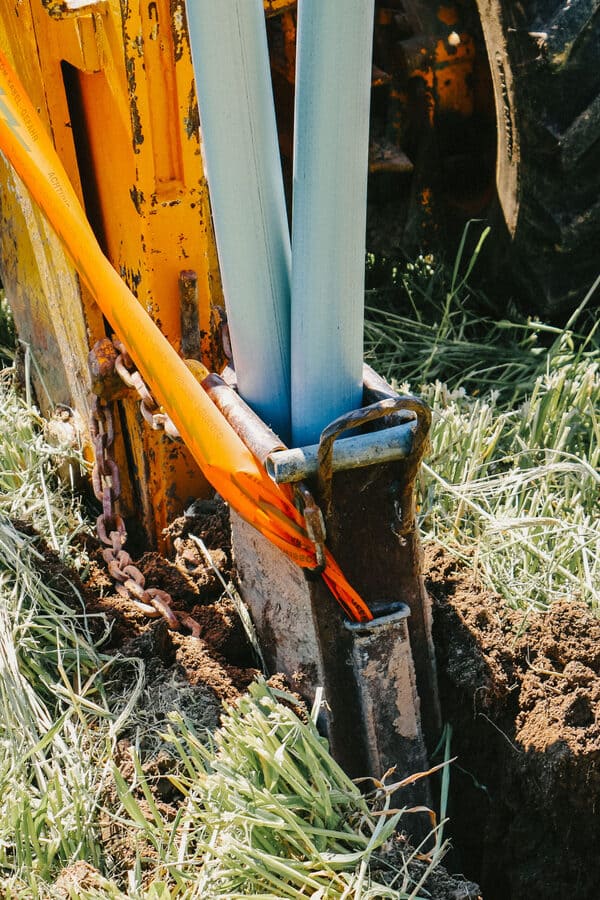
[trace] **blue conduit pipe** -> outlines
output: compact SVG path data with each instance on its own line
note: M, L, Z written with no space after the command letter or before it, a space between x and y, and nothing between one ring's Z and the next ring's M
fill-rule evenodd
M262 0L187 0L187 15L200 115L204 164L208 182L237 381L241 396L284 441L290 438L290 284L291 250L276 127L263 5Z
M365 243L369 116L374 0L298 0L298 11L292 238L292 304L291 323L292 437L295 447L317 443L321 430L333 419L361 405L362 391Z

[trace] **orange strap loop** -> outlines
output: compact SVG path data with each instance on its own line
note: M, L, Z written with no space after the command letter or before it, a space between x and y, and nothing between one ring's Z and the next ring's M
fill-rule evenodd
M300 566L310 568L316 565L314 548L307 535L302 518L292 502L289 489L274 484L203 390L187 367L130 291L101 250L49 137L16 74L4 54L0 53L0 147L58 235L85 285L124 344L156 398L168 412L207 480L240 515ZM366 604L346 580L331 553L327 552L323 579L348 616L355 621L369 621L372 616Z

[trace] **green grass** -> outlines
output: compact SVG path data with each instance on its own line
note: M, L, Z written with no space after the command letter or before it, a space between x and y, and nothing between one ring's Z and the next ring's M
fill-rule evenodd
M50 586L36 569L42 562L38 548L6 519L0 518L1 585L0 643L0 873L14 872L29 882L34 897L36 879L46 880L57 867L79 858L100 859L101 852L94 835L94 819L102 791L97 769L97 732L90 724L90 717L108 715L100 678L102 663L87 629L83 610L78 614L60 597L63 592L76 596L73 585Z
M168 736L180 765L180 773L170 778L184 799L178 818L169 823L153 803L141 765L136 765L136 779L128 783L117 775L123 809L115 814L121 820L129 818L129 829L136 829L150 850L147 859L155 882L169 886L169 897L237 899L248 896L274 900L308 895L336 900L344 898L414 898L446 849L441 843L417 881L409 866L417 852L411 851L393 867L377 859L407 811L390 809L391 790L382 785L366 798L330 756L312 721L302 722L290 707L295 699L258 682L235 706L229 706L212 747L207 748L180 716L173 716ZM144 811L143 804L151 804L151 816Z
M45 535L52 548L63 558L77 555L75 538L78 532L88 527L79 501L69 486L61 483L57 477L57 469L62 463L83 468L84 463L70 447L66 454L64 449L48 442L45 435L45 422L32 402L19 395L12 385L14 372L10 367L0 370L0 513L13 520L26 519L41 533Z
M131 707L123 693L125 666L102 654L101 645L107 634L106 622L87 613L73 576L60 560L82 563L81 552L74 542L78 532L87 527L76 498L58 482L57 469L64 455L44 439L43 423L35 409L18 396L11 383L11 370L4 369L0 378L0 894L4 897L47 898L56 874L64 867L82 859L100 867L104 851L99 837L98 818L111 774L112 753L118 732ZM35 527L47 540L35 537Z
M488 585L496 590L514 607L544 609L558 598L581 599L596 611L600 600L600 554L597 519L600 478L600 345L596 320L582 308L562 330L534 320L494 321L478 313L481 298L469 288L468 277L476 261L476 254L464 263L459 256L452 271L430 259L396 274L397 287L411 311L410 318L386 308L386 294L373 294L366 332L367 358L395 384L422 394L434 411L430 449L420 479L420 521L425 540L439 542L474 565Z

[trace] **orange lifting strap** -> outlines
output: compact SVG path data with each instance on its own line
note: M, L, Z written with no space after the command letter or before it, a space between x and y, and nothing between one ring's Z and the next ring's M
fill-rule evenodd
M0 53L0 148L23 181L61 240L81 278L130 354L157 399L169 414L208 481L240 515L301 567L316 567L314 547L307 535L302 518L292 502L290 489L274 484L219 411L103 254L47 133L17 76L4 54ZM327 551L323 579L348 616L355 621L369 621L372 615L363 600L349 584L331 554Z

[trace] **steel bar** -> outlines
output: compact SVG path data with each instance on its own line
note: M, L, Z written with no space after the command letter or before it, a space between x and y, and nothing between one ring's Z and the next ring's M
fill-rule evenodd
M195 0L186 7L200 113L202 142L233 352L240 394L267 424L286 440L290 430L289 310L291 252L269 66L264 10L261 0Z
M294 164L292 299L292 436L294 446L315 444L323 427L338 416L361 405L362 391L364 260L370 88L374 0L298 0L298 16Z
M201 355L200 344L200 332L198 298L198 282L197 273L193 270L184 270L179 273L178 281L180 305L181 339L181 351L184 358L199 360Z
M262 421L231 386L219 376L213 373L207 376L202 382L202 386L213 402L221 412L254 456L262 463L272 454L278 451L285 452L285 446L277 435L270 429Z
M408 625L411 609L402 602L387 605L383 614L363 626L348 622L343 627L352 634L351 657L357 691L357 697L367 756L369 772L385 773L390 764L401 762L403 770L409 774L425 771L428 767L426 750L421 726L420 705L410 644ZM404 789L399 802L406 805L423 802L424 796L431 802L427 794L427 786L417 785L408 790Z
M417 425L415 418L405 423L388 429L341 439L334 443L332 470L337 471L363 467L404 458L411 453L413 433ZM290 483L315 477L318 469L318 443L305 447L271 452L266 458L265 467L271 478L278 483Z

